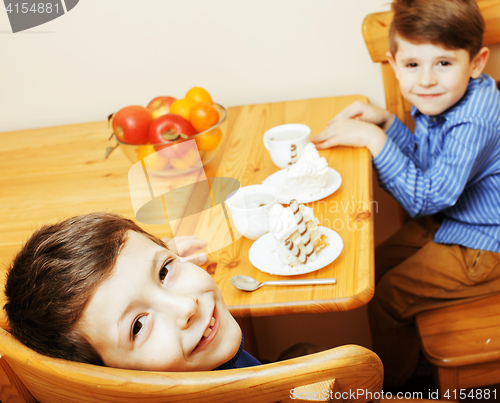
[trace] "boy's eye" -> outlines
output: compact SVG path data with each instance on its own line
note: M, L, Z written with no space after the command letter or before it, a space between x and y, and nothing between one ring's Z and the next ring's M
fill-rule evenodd
M159 272L159 278L162 284L168 274L169 271L168 266L174 259L170 259L164 263Z
M409 63L407 63L406 67L413 68L413 67L417 67L417 63L413 62Z
M136 335L140 332L146 321L146 316L142 316L137 318L132 327L132 338L135 339Z
M441 60L440 65L445 66L451 65L451 63L447 61L442 61Z

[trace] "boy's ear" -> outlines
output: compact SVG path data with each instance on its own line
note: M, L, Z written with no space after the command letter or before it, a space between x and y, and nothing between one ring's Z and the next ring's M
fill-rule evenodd
M387 59L393 70L395 74L397 79L399 80L397 66L394 58L392 54L388 51L386 54Z
M471 77L475 79L479 77L485 67L489 57L490 52L488 47L484 47L480 49L480 51L474 57L471 62L472 71L471 73Z

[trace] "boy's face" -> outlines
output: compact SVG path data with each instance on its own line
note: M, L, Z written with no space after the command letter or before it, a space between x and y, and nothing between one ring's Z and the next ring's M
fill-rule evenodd
M422 44L413 43L397 37L398 49L394 58L388 53L388 58L397 76L403 97L416 107L422 113L431 116L439 114L456 104L464 95L471 77L478 78L483 69L477 69L476 57L471 62L468 51L461 49L452 50L428 43Z
M103 281L96 289L85 308L82 317L77 324L77 329L84 333L92 346L97 350L106 366L129 369L161 371L192 371L211 370L232 358L238 350L241 340L241 330L225 306L222 296L215 282L204 270L188 262L181 262L178 257L141 234L129 230L128 239L121 249L111 276Z

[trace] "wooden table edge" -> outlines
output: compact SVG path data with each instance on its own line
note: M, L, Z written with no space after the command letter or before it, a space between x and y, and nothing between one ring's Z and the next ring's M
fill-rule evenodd
M461 357L451 357L442 356L438 354L432 354L427 351L424 351L424 354L431 364L437 367L463 367L476 364L480 364L498 361L500 358L500 353L496 352L486 352L469 356Z
M233 316L238 318L264 316L270 316L269 311L272 311L272 316L277 315L308 313L321 313L347 311L361 307L367 304L372 298L374 294L374 285L372 281L372 284L359 293L349 297L333 299L314 300L314 306L318 307L317 312L311 312L311 301L301 301L282 303L263 304L253 305L251 307L239 305L228 306L229 311Z
M261 105L265 105L280 104L285 102L287 103L300 102L308 100L317 100L335 98L356 98L366 103L369 103L369 99L366 95L358 94L345 94L347 95L329 96L323 96L311 98L300 98L288 100L276 101L263 102L257 103L244 104L232 105L225 108L228 110L231 108L237 109L238 108L249 107Z

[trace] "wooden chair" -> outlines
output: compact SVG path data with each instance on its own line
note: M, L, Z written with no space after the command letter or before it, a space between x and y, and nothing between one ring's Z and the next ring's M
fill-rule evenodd
M481 387L500 383L500 295L489 297L460 305L424 312L417 316L417 324L421 338L422 346L426 356L436 369L441 398L457 401L460 396L460 389Z
M447 390L485 386L500 382L500 340L496 337L500 335L500 296L498 296L451 307L434 310L419 314L416 319L425 355L436 368L436 382L439 386L441 398L455 400L460 396L452 394L445 396ZM415 126L410 114L411 105L402 97L396 77L387 60L386 53L388 49L388 31L392 18L392 11L368 15L363 24L363 35L372 60L381 64L386 102L386 108L393 113L412 130ZM484 45L500 44L500 0L477 0L486 24Z
M293 397L304 397L294 401L326 401L324 390L332 390L335 402L335 395L346 398L338 401L354 401L365 402L375 399L370 395L352 399L351 391L361 390L375 394L382 391L383 368L379 358L371 351L359 346L344 346L303 357L255 367L233 370L181 373L170 373L124 370L66 361L47 357L36 353L19 342L4 330L0 328L0 400L4 403L38 402L43 403L101 402L130 403L146 402L150 403L171 402L273 402L290 400L291 390L297 388Z

